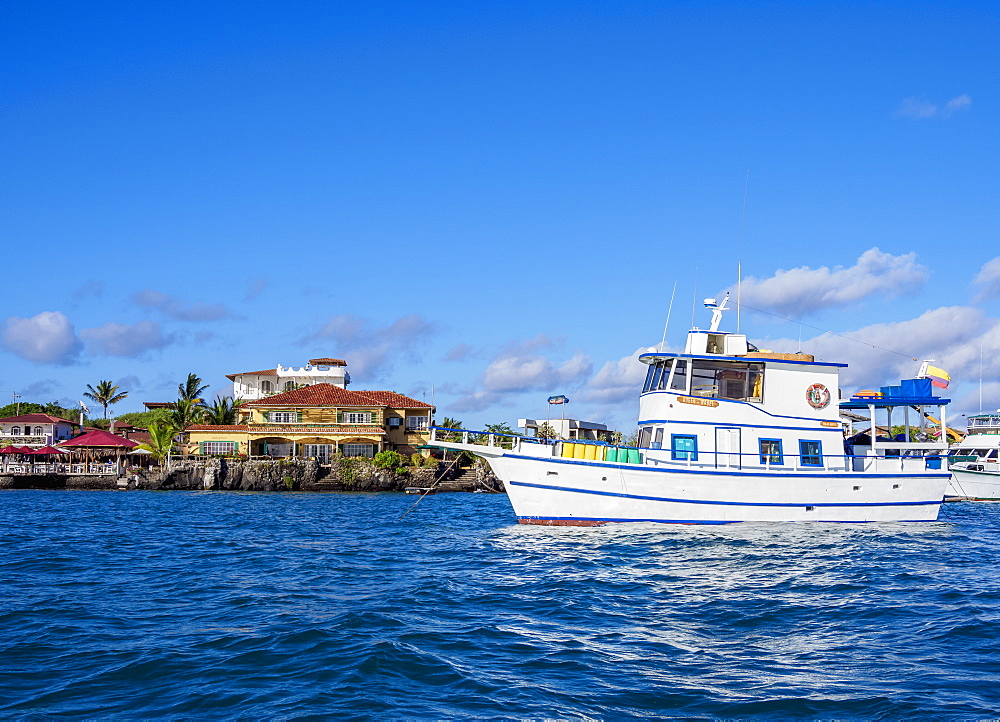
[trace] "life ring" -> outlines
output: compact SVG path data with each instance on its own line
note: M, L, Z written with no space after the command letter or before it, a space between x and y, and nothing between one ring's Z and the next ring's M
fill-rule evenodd
M806 399L810 406L816 409L824 409L830 404L831 396L829 389L825 385L817 383L809 386L806 392Z

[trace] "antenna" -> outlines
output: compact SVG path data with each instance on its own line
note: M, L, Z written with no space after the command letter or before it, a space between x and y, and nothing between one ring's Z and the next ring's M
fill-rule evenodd
M661 353L665 347L665 339L670 320L672 309L677 283L675 279L668 309L668 313L667 315L660 347Z
M695 311L697 300L698 272L700 268L696 267L695 270L694 287L692 299L691 316L691 324L690 328L694 329L695 325Z
M741 269L742 261L743 242L745 215L747 201L749 178L750 169L747 169L746 176L745 187L739 237L738 266L737 293L737 317L736 332L740 334L741 320L741 279L742 273Z

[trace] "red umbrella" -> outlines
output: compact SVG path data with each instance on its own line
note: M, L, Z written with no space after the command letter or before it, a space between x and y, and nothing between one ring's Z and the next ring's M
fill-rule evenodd
M0 454L9 454L20 453L18 449L11 445L6 446L0 449Z
M51 446L46 446L31 452L35 455L60 455L65 453Z
M14 452L12 453L29 454L34 453L30 447L24 446L22 447L14 447Z

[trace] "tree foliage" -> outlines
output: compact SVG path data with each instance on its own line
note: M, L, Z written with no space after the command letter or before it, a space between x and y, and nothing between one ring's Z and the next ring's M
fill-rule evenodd
M209 388L209 384L202 384L202 379L193 373L189 373L185 382L179 384L178 389L179 399L197 403L202 401L201 396L205 390Z
M83 393L83 396L94 401L102 406L104 411L104 418L107 419L107 415L108 406L119 402L128 396L128 392L123 391L119 391L119 386L107 380L101 380L96 387L87 384L88 392Z
M150 442L141 444L137 448L149 451L158 462L162 462L169 454L172 448L174 437L177 432L168 422L162 421L155 421L147 427L150 435Z
M230 397L226 397L218 395L212 405L203 405L201 412L201 419L204 423L216 425L233 425L239 422L239 411L242 401L237 401Z

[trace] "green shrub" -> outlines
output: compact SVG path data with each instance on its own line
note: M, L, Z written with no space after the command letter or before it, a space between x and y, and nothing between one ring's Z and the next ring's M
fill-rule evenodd
M411 461L411 465L415 468L419 468L424 466L424 457L419 452L415 452L410 456Z
M284 486L289 490L293 490L296 488L297 484L293 477L289 475L285 475L283 478Z
M373 459L376 467L383 469L389 469L396 470L398 474L400 469L408 464L408 460L396 451L387 450L376 453Z

